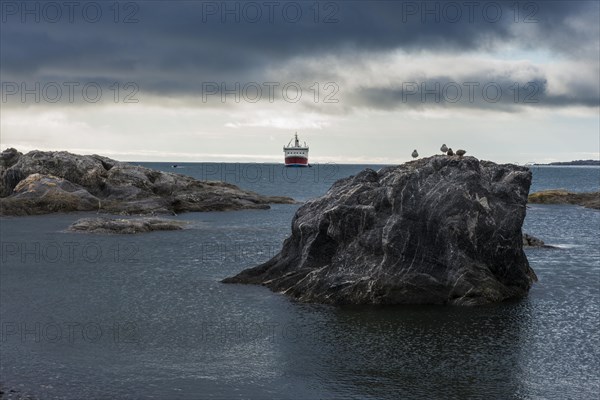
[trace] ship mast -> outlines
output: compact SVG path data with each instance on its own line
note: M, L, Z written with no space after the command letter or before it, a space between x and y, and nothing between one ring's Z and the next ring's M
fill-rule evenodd
M298 138L297 133L296 131L295 136L295 147L300 147Z

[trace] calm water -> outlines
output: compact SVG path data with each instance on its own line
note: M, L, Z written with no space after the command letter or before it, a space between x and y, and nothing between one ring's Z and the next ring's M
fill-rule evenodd
M220 279L264 261L277 252L290 230L290 221L298 205L274 205L271 210L222 213L190 213L176 217L190 222L189 229L124 237L67 233L63 229L86 213L1 219L2 260L0 272L1 383L41 398L154 398L158 399L239 398L313 399L485 398L596 399L600 390L600 314L600 212L572 206L530 206L524 230L560 247L556 250L537 249L526 252L540 280L523 301L471 308L429 306L407 307L337 307L297 304L262 287L219 284ZM276 165L184 164L175 171L204 179L223 179L265 194L289 195L301 201L324 193L334 180L360 171L363 165L323 165L303 170L286 170ZM578 191L599 190L599 168L535 167L532 191L559 187ZM144 164L155 168L174 171L168 164Z

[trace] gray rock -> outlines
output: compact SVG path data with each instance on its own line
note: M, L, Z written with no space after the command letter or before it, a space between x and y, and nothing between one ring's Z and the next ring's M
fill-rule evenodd
M0 198L10 194L12 190L22 178L17 173L15 177L15 171L7 172L18 161L22 154L13 148L8 148L0 153Z
M64 179L49 175L36 174L30 175L18 183L11 196L0 200L2 214L9 215L27 215L42 214L54 212L81 211L89 211L99 209L100 200L91 194L83 187L72 183Z
M218 211L269 208L270 203L292 204L294 200L288 197L276 196L264 196L241 189L232 184L221 182L199 181L188 176L167 172L158 171L121 162L97 155L85 156L62 152L51 152L33 151L23 155L10 148L0 155L0 214L9 215L21 215L38 214L56 211L100 210L104 212L120 214L148 214L177 213L189 211ZM81 193L82 204L75 201L73 194L64 199L59 199L62 192L53 192L54 199L60 203L62 207L50 207L39 197L44 191L33 188L28 193L16 191L19 183L36 173L48 179L63 179L86 193ZM19 205L18 201L25 197L32 200ZM91 207L89 200L94 200Z
M285 240L281 252L265 263L222 281L228 283L261 284L300 301L339 304L438 304L477 305L526 296L531 285L537 279L523 251L522 228L531 178L529 169L513 165L499 165L469 157L435 156L376 171L367 169L355 176L337 181L326 195L303 204L293 218L291 236Z
M8 168L15 164L22 155L22 153L18 152L16 149L12 148L8 148L0 153L0 167Z
M160 231L181 230L185 226L186 222L182 221L154 218L111 219L113 218L99 217L101 218L87 218L79 219L71 225L68 230L76 232L101 233L126 234L147 233L145 232Z

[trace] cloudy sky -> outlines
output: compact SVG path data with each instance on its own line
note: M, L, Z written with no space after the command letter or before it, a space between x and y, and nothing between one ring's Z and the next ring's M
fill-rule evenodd
M597 1L478 2L414 1L132 1L69 2L2 1L0 52L2 91L1 148L60 150L107 155L122 160L283 162L282 148L296 131L311 147L311 162L364 163L394 163L406 161L415 147L422 156L435 153L443 142L482 159L519 163L598 158L600 149L600 7Z

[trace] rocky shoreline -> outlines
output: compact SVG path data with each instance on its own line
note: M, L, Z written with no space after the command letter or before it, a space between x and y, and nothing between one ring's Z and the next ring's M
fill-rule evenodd
M265 263L225 279L223 283L258 284L287 295L298 301L334 304L426 304L481 305L526 296L536 277L523 250L522 227L532 175L527 168L509 164L500 165L470 157L434 156L375 171L368 168L357 175L337 181L324 196L307 202L298 209L293 219L291 236L285 240L281 252Z
M600 209L600 192L572 192L562 189L553 189L551 190L546 190L530 194L528 198L529 203L534 204L566 204L579 205L587 208Z
M57 212L88 211L125 215L140 215L175 214L194 211L223 211L253 209L268 209L270 204L294 204L294 199L282 196L263 196L228 183L212 181L200 181L185 175L159 171L114 160L96 155L78 155L67 152L46 152L34 150L24 155L11 147L0 154L0 215L36 215Z

